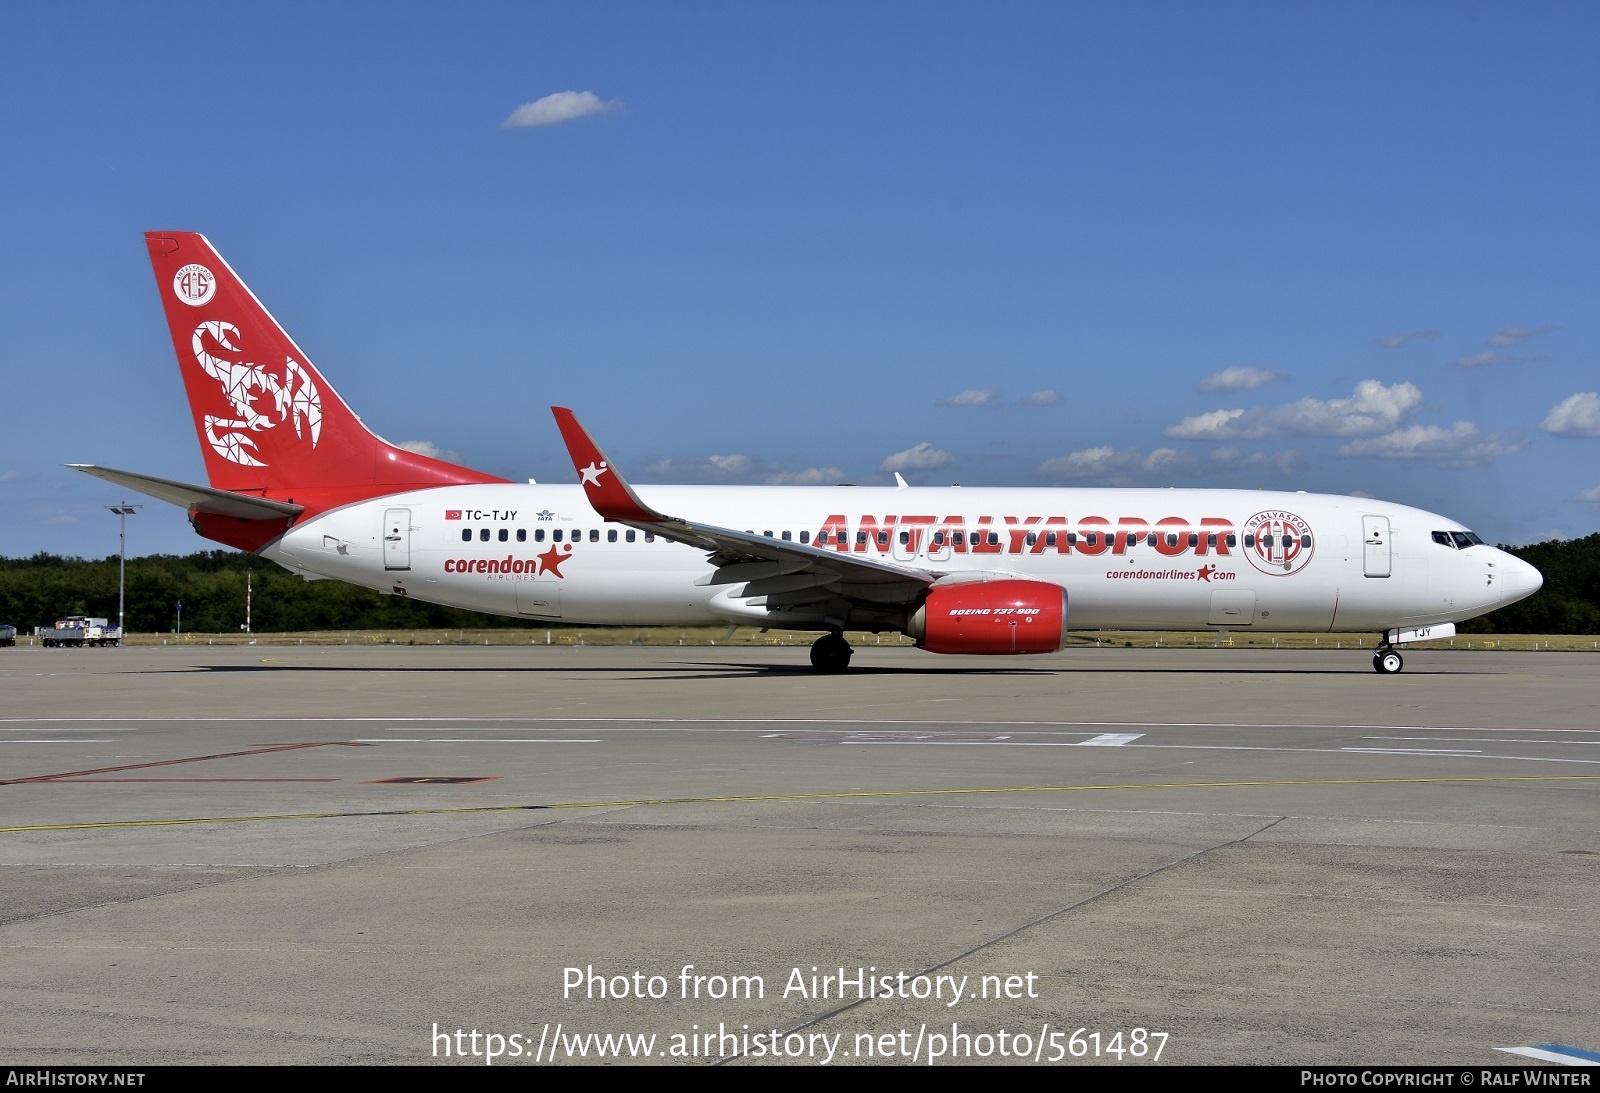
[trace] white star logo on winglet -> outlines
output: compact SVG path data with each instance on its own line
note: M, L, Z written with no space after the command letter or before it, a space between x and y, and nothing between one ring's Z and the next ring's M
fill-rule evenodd
M589 466L584 468L579 471L581 481L583 485L598 484L599 476L608 470L607 464L602 460L598 465L592 462Z

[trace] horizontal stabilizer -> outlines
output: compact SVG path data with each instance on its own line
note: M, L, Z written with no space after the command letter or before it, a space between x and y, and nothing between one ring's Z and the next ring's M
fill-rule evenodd
M196 512L247 520L281 520L299 515L304 510L303 506L207 487L92 465L68 464L70 468Z

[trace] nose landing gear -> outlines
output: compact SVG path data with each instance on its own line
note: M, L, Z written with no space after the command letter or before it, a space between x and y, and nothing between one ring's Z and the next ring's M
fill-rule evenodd
M819 637L813 644L810 651L810 657L813 668L819 673L828 674L837 674L845 671L853 654L853 650L841 633L833 632Z
M1373 654L1373 670L1381 674L1397 674L1403 669L1404 663L1403 658L1399 651L1389 646L1382 646Z

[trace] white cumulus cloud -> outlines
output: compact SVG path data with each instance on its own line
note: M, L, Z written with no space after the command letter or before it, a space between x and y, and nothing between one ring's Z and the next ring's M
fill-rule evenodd
M794 472L779 472L771 474L763 480L766 485L784 485L805 486L828 485L839 483L845 476L843 471L835 466L834 467L810 468Z
M931 442L922 442L909 449L890 455L881 465L880 470L890 472L910 470L923 470L934 469L946 466L954 462L954 457L948 452L938 449Z
M1587 392L1572 395L1551 409L1540 426L1542 430L1553 435L1573 437L1600 437L1600 392Z
M1159 448L1146 455L1135 449L1117 449L1107 445L1072 452L1065 456L1050 459L1041 464L1037 473L1044 477L1062 479L1104 478L1125 479L1192 471L1196 463L1194 457L1170 448Z
M1578 498L1581 500L1592 503L1600 504L1600 484L1594 487L1580 492Z
M1340 457L1369 458L1431 462L1447 467L1483 466L1495 459L1521 451L1528 443L1518 431L1509 430L1483 435L1473 422L1459 421L1450 427L1414 425L1398 429L1381 436L1350 441L1340 447L1337 453Z
M1293 473L1300 468L1301 458L1299 450L1291 449L1274 452L1257 452L1246 454L1234 447L1224 447L1213 450L1210 456L1211 463L1220 469L1271 469L1286 475Z
M1388 348L1400 348L1413 341L1424 340L1436 340L1440 335L1440 331L1432 328L1409 331L1382 337L1375 339L1377 346Z
M1350 399L1321 400L1308 397L1281 406L1213 411L1184 419L1163 431L1170 438L1212 441L1244 441L1282 435L1344 437L1375 435L1395 428L1423 400L1420 390L1409 382L1386 386L1375 379L1358 382Z
M442 450L432 442L424 440L412 440L398 443L395 447L431 458L443 460L449 462L458 463L462 460L459 455L452 451Z
M1524 342L1551 332L1556 328L1550 326L1535 328L1520 326L1508 326L1489 338L1488 343L1491 347L1500 348Z
M1019 405L1040 407L1059 404L1062 400L1062 396L1054 390L1048 389L1035 392L1019 400Z
M939 400L936 405L940 406L963 407L990 407L1000 405L1002 400L998 391L994 389L969 389L951 397Z
M1195 385L1199 391L1220 392L1250 390L1288 378L1279 371L1244 367L1230 367L1214 373Z
M535 101L521 105L502 123L502 128L551 126L621 108L623 104L620 100L604 101L590 91L563 91L547 95Z

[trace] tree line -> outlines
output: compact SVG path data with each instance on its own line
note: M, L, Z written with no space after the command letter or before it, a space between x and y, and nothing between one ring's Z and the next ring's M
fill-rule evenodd
M239 630L246 621L246 574L253 587L251 629L263 632L514 627L534 625L526 620L477 613L389 595L332 580L307 581L261 558L233 551L217 550L181 556L160 554L126 560L126 624L130 632L170 632L178 626L180 602L183 630L214 633ZM1540 592L1518 603L1461 625L1463 633L1600 634L1600 532L1579 539L1553 540L1524 547L1501 547L1537 567L1546 578ZM0 558L0 622L11 623L22 633L72 614L117 619L118 558L88 560L40 553L27 558Z

